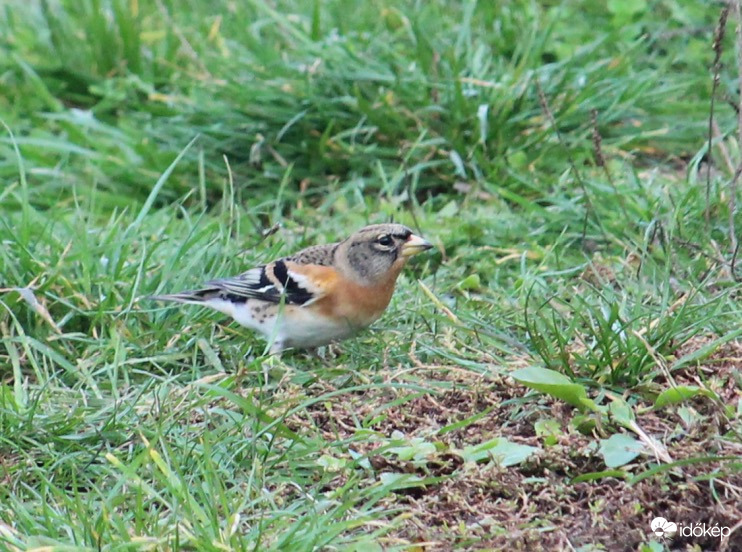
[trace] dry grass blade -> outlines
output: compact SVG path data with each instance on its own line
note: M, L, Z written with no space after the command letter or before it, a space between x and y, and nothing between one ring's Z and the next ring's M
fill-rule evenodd
M53 319L46 307L38 300L31 287L17 287L15 288L8 288L0 289L0 292L6 292L13 291L17 292L20 296L44 321L48 323L57 334L62 334L61 330Z
M420 280L418 280L418 286L422 289L424 293L438 309L446 315L455 325L460 323L458 318L448 307L444 305L436 295Z

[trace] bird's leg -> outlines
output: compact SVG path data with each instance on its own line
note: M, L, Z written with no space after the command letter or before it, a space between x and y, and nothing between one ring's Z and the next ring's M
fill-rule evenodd
M264 381L263 388L268 389L272 387L280 387L281 383L285 377L286 373L289 371L289 367L284 363L279 354L271 354L261 362ZM274 384L270 384L271 380L273 380Z
M342 352L342 349L337 343L333 342L326 345L319 347L314 350L309 352L309 354L315 356L325 362L337 359Z
M286 350L286 344L284 339L276 339L271 346L269 351L269 355L262 363L264 382L265 387L268 387L271 376L275 379L280 376L277 386L280 387L286 378L292 371L290 367L282 361L281 353Z
M272 343L269 351L270 355L276 355L280 357L281 352L286 349L285 340L277 338Z

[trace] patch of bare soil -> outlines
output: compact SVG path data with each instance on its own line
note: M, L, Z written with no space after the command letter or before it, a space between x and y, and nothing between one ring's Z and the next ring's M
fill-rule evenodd
M680 417L677 406L645 411L637 417L638 426L665 446L673 461L688 459L690 463L666 470L631 485L627 479L648 469L658 461L651 455L641 456L625 468L628 478L609 476L574 483L575 476L607 470L598 449L598 438L607 437L615 428L603 435L583 435L568 424L574 414L572 407L546 397L523 400L528 391L506 376L485 377L458 369L437 369L424 375L438 391L425 394L381 390L316 405L289 421L292 428L319 431L329 442L353 438L361 427L387 438L400 433L408 440L417 436L438 444L439 452L428 456L424 463L401 461L370 440L354 441L353 450L366 454L377 478L383 473L411 473L442 478L438 484L400 489L387 500L390 509L403 508L408 512L388 537L390 544L408 543L422 550L477 549L512 550L574 550L587 544L603 550L634 550L654 539L649 523L658 515L681 526L727 527L733 532L727 540L712 535L676 536L665 541L671 550L742 550L742 471L730 469L729 462L696 459L711 456L742 457L739 428L730 428L720 404L703 397L685 404L700 415L690 425ZM726 404L736 405L742 395L737 379L742 361L742 345L736 342L722 347L699 367L689 367L673 374L678 383L708 382L713 373L715 390ZM541 449L524 463L505 468L494 462L478 463L464 462L459 452L464 446L482 443L498 436ZM549 447L534 429L534 422L546 417L557 421L562 429ZM479 412L487 412L483 417L472 419Z

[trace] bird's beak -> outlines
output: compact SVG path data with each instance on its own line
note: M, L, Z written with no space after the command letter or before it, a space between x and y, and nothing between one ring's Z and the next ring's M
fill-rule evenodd
M412 233L403 244L401 250L402 257L410 257L433 247L431 243L424 239Z

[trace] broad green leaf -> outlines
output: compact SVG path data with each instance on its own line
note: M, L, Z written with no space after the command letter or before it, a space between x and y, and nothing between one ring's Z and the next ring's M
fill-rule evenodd
M616 468L624 465L630 462L640 454L644 447L642 443L630 436L625 434L614 434L609 439L601 440L600 453L603 455L606 466L610 468Z
M612 397L613 399L609 406L609 411L613 419L618 423L625 427L629 427L630 423L634 420L634 413L630 406L622 399L618 397Z
M506 467L517 464L525 460L538 449L535 447L513 443L503 438L495 438L481 444L465 447L461 454L466 462L477 462L493 458L503 466Z
M402 446L389 448L389 452L396 455L401 461L417 460L425 458L435 453L436 449L435 445L420 438L413 438L407 444Z
M457 287L462 290L468 291L469 290L475 290L481 288L481 279L479 275L475 273L476 274L471 274L457 284Z
M447 478L443 477L422 477L415 474L387 472L384 472L379 475L379 480L382 486L390 490L395 490L416 487L422 487L428 485L436 485Z
M549 369L535 366L531 366L511 373L511 376L517 381L530 388L557 398L581 409L590 408L590 406L583 402L587 398L585 389L582 385L574 383L565 375Z
M661 408L665 406L682 402L699 395L703 395L712 398L716 398L716 394L709 390L701 388L697 386L676 386L663 391L656 399L654 404L655 408Z
M323 467L326 472L340 472L345 468L347 464L347 460L340 458L335 457L328 454L324 454L317 459L317 464L322 467Z
M535 422L534 427L537 436L542 437L545 445L548 446L554 446L558 441L558 437L562 432L559 422L550 418L545 419L541 419Z

